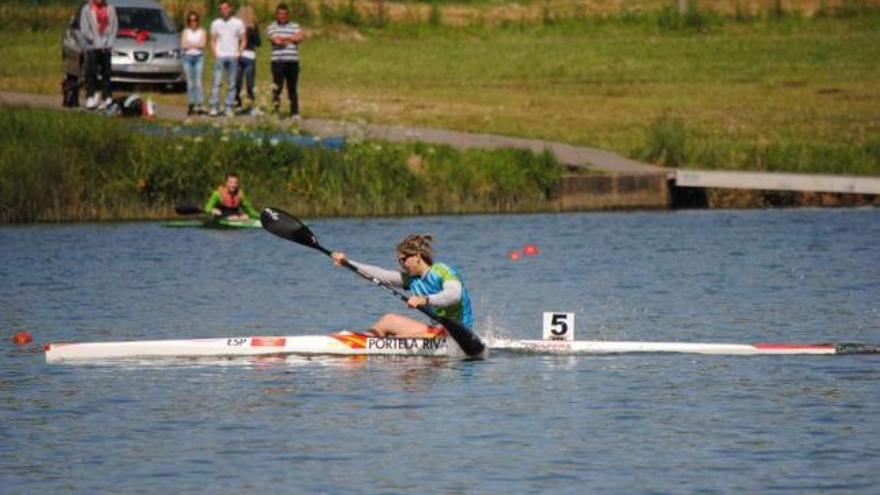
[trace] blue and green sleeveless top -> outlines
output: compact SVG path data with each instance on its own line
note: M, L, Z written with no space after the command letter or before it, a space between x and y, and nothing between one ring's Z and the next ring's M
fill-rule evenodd
M458 303L447 307L433 307L437 314L444 317L454 319L460 322L467 328L473 328L473 316L469 294L463 280L457 270L443 263L434 263L426 274L419 278L403 273L403 287L420 296L428 296L442 292L444 281L458 281L461 285L461 296Z

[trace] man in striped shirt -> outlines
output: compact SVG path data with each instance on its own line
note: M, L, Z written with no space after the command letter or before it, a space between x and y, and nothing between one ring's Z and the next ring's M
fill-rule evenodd
M276 21L269 25L266 32L271 44L271 67L273 79L273 90L272 94L274 110L278 114L280 105L280 95L286 81L289 103L290 101L290 117L299 120L299 110L297 90L297 83L299 72L299 56L298 45L304 38L301 28L297 23L289 21L289 9L287 5L282 3L276 7Z

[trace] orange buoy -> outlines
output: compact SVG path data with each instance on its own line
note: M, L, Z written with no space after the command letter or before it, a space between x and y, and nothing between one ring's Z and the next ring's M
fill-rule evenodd
M537 256L539 253L539 248L534 244L528 244L523 247L523 253L528 256Z
M31 343L33 339L31 334L28 332L22 331L16 333L13 337L13 342L17 345L25 345Z

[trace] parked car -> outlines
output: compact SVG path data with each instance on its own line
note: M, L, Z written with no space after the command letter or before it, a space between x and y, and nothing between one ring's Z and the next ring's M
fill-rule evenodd
M180 36L176 28L162 7L155 0L107 0L116 9L119 25L117 37L113 47L111 66L111 79L113 83L129 83L141 85L160 85L165 88L185 89L186 83L181 60ZM65 105L72 87L77 89L84 85L86 74L80 29L80 14L83 3L73 14L62 41Z

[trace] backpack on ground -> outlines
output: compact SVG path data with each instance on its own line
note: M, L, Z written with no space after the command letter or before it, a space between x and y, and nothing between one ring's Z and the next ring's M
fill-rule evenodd
M64 107L71 108L79 107L79 94L80 84L76 77L68 76L61 82L63 99L62 104Z

